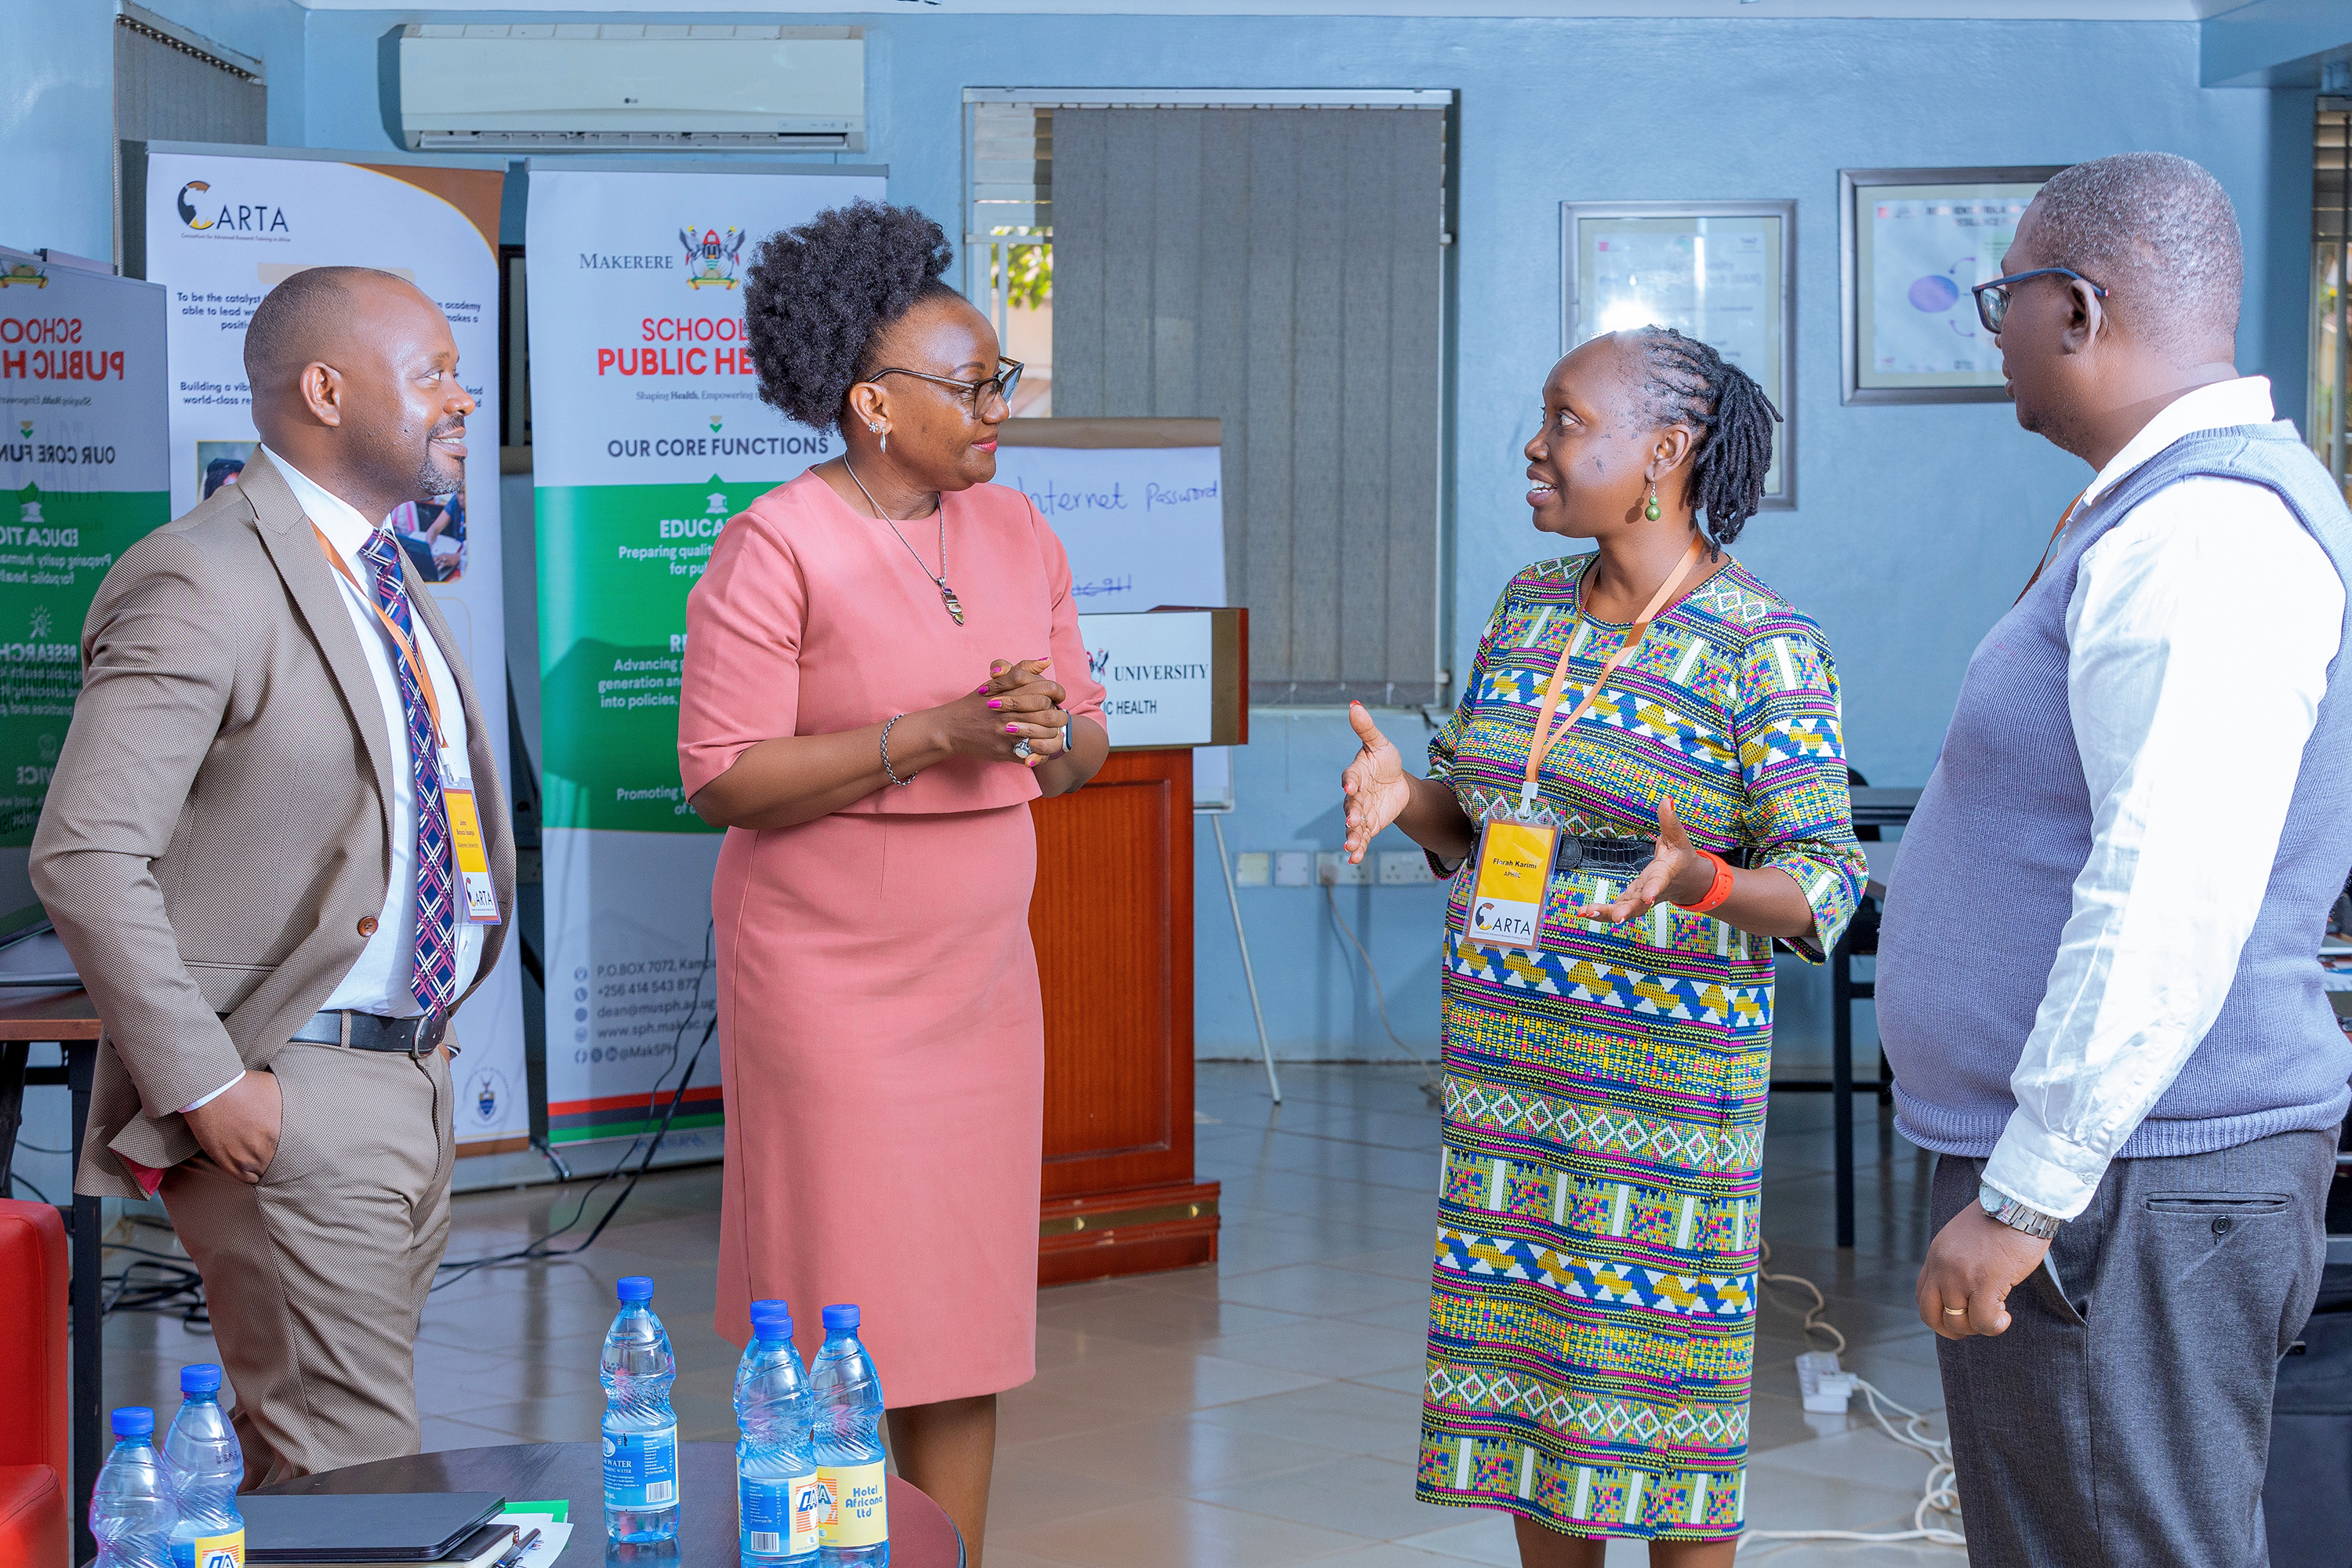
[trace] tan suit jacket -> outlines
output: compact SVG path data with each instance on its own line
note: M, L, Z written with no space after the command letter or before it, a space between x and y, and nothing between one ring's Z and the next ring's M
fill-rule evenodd
M104 1029L77 1192L138 1196L117 1154L151 1167L173 1167L199 1151L179 1110L246 1068L264 1068L329 997L360 956L388 889L394 767L406 764L337 580L292 490L258 451L239 479L129 549L105 577L86 620L82 647L86 675L32 846L31 879L96 1004ZM414 609L447 657L464 705L470 760L501 916L514 916L514 856L510 824L476 692L457 645L422 582L403 561ZM490 974L508 925L487 930L474 984Z

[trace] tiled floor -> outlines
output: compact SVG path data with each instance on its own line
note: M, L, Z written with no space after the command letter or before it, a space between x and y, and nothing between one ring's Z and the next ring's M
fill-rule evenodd
M1411 1493L1439 1138L1436 1120L1411 1068L1288 1066L1278 1110L1255 1068L1204 1063L1199 1079L1198 1172L1223 1183L1223 1261L1215 1268L1050 1289L1040 1298L1037 1379L1003 1397L988 1568L1265 1568L1309 1562L1335 1568L1426 1568L1517 1562L1503 1516L1419 1504ZM601 1405L593 1367L617 1276L650 1273L681 1362L676 1401L686 1438L730 1439L733 1350L711 1331L717 1172L698 1168L650 1176L592 1251L576 1260L478 1272L435 1295L417 1352L427 1447L593 1437ZM1912 1278L1927 1244L1927 1163L1862 1101L1859 1247L1833 1249L1828 1098L1788 1095L1774 1102L1766 1153L1766 1224L1774 1266L1817 1280L1851 1346L1844 1361L1894 1397L1925 1410L1940 1405L1933 1342L1911 1308ZM1769 1289L1760 1321L1748 1512L1754 1529L1906 1530L1927 1465L1856 1415L1807 1416L1795 1396L1804 1293ZM109 1321L108 1402L171 1405L177 1365L210 1356L209 1340L168 1320L123 1315ZM573 1209L576 1187L461 1196L452 1258L515 1247ZM1756 1542L1740 1555L1785 1567L1962 1563L1952 1548ZM1646 1560L1623 1543L1610 1552L1612 1567Z

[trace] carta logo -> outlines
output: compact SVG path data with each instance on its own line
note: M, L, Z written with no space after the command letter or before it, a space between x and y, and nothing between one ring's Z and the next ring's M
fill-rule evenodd
M284 207L259 203L231 204L211 198L209 183L199 180L186 183L176 196L177 213L189 231L247 235L291 234Z

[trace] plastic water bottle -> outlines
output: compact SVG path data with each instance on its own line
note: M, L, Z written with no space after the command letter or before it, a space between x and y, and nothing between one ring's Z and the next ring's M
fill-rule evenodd
M673 1540L679 1530L677 1425L669 1397L677 1363L665 1328L648 1305L656 1289L650 1277L621 1278L616 1288L620 1309L604 1342L598 1377L607 1394L607 1409L602 1422L605 1521L609 1541L616 1542L649 1542Z
M827 1333L809 1374L817 1403L813 1441L819 1481L828 1495L820 1528L820 1562L826 1568L879 1568L889 1560L884 1451L878 1429L884 1408L877 1373L856 1333L861 1313L856 1304L824 1306L822 1318Z
M176 1516L170 1531L171 1560L175 1568L242 1568L245 1556L245 1526L235 1498L245 1470L240 1444L217 1396L222 1382L222 1370L214 1363L184 1366L180 1379L184 1402L170 1426L162 1450L167 1476L173 1490Z
M744 1568L814 1568L819 1561L819 1520L826 1496L819 1486L810 1442L816 1405L814 1392L792 1340L793 1323L788 1310L780 1300L752 1303L753 1338L740 1367L734 1399L741 1435L737 1449L740 1561Z
M171 1531L175 1516L172 1487L163 1461L152 1442L155 1416L151 1407L127 1406L112 1411L110 1423L117 1443L97 1479L90 1507L89 1528L99 1548L94 1568L171 1568Z
M744 1383L751 1374L760 1352L760 1340L757 1331L762 1314L780 1312L789 1319L789 1304L783 1299L762 1299L750 1301L749 1313L753 1328L753 1336L745 1347L736 1371L733 1387L740 1415L740 1397Z

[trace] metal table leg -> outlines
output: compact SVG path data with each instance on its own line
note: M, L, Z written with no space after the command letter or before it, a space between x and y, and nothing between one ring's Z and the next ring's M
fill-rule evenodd
M95 1556L95 1542L88 1529L90 1499L104 1456L102 1399L100 1200L77 1194L73 1199L71 1236L71 1401L75 1562L85 1562ZM99 1041L75 1040L59 1044L66 1059L71 1103L73 1166L79 1171L90 1099Z
M1833 1102L1836 1243L1839 1247L1853 1247L1855 1240L1855 1214L1853 1093L1853 1004L1856 995L1852 978L1851 940L1843 936L1832 953L1832 1092Z

